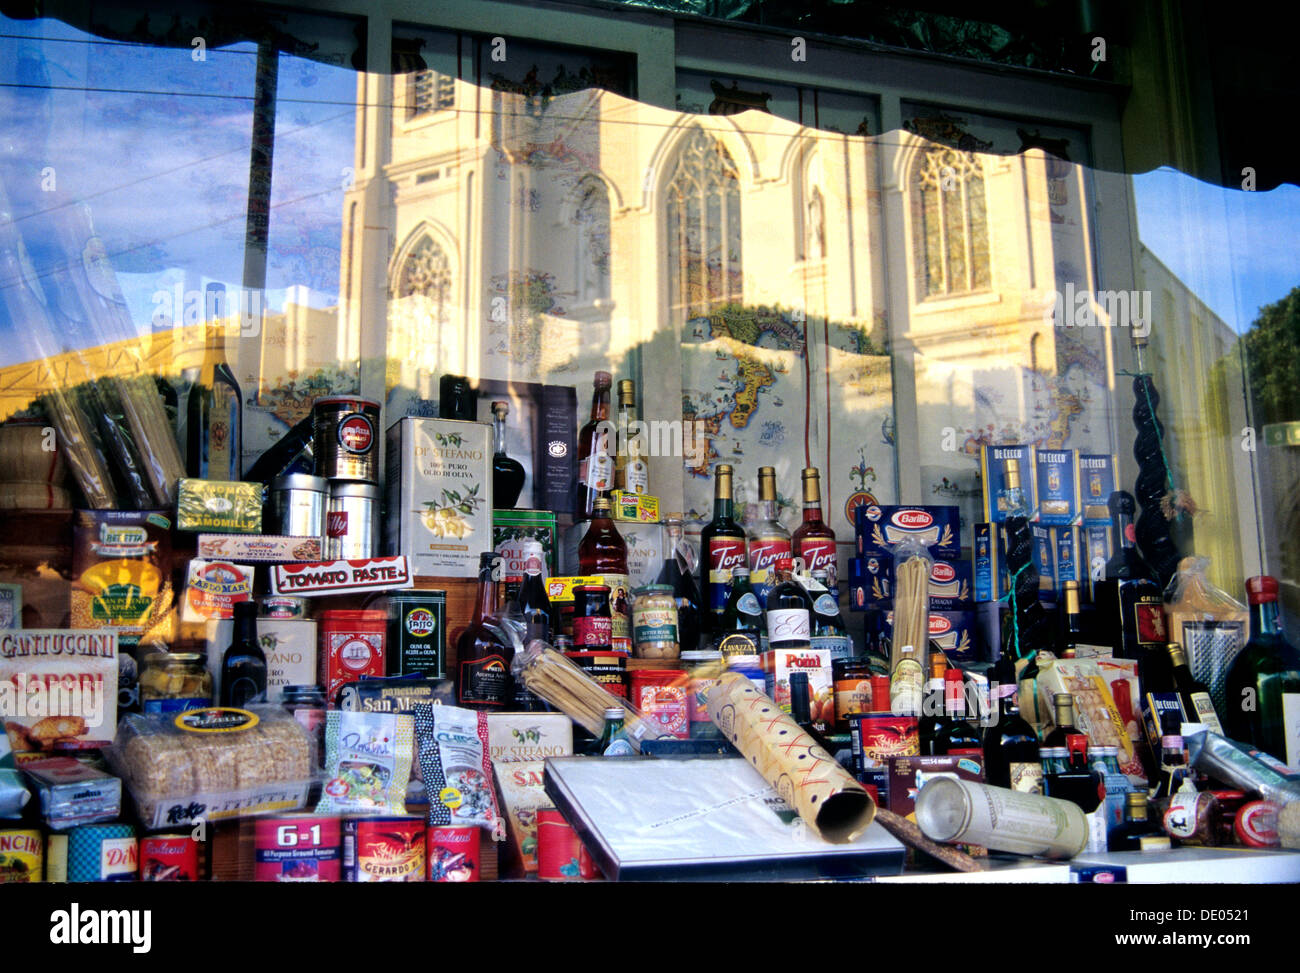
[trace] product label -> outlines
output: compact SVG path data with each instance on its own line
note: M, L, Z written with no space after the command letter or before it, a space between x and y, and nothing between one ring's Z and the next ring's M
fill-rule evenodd
M803 558L805 571L810 574L816 570L823 569L827 570L827 585L833 589L837 587L838 572L835 540L825 537L803 538L800 547L799 556Z
M625 467L624 474L624 490L637 494L645 494L648 490L648 466L642 461L628 461Z
M806 609L797 608L769 611L767 615L767 629L769 642L792 641L798 640L805 641L810 640L810 623L809 614Z
M677 616L675 609L650 609L635 612L633 632L635 644L678 641Z
M591 455L580 462L579 479L585 486L594 491L607 491L613 489L614 463L609 453L608 434L598 433L593 443Z
M374 431L370 421L366 416L360 413L352 413L341 420L337 428L337 436L340 446L347 452L354 455L361 455L370 450L374 442Z
M1208 693L1202 692L1191 693L1191 698L1195 712L1194 720L1207 726L1209 730L1222 736L1226 735L1219 720L1211 699Z
M871 682L869 678L851 678L835 681L834 686L835 712L837 721L846 722L850 715L860 713L868 713L872 710L873 698Z
M1032 761L1030 762L1011 762L1009 766L1011 790L1027 793L1041 793L1043 785L1043 773L1041 761Z
M503 706L507 703L506 687L509 673L509 668L503 657L495 654L476 660L468 660L460 662L460 695L459 700L462 705Z
M709 568L708 575L710 585L708 609L720 612L725 608L732 568L744 565L746 548L744 538L726 537L714 537L709 540L708 561Z
M920 663L913 659L904 659L897 665L891 678L890 692L891 710L896 714L920 715L924 677Z
M718 641L716 648L722 655L724 660L758 656L761 650L760 642L752 634L741 632L733 632L725 635Z
M604 648L612 646L612 621L610 617L600 616L575 616L573 620L573 639L575 647L579 646Z
M762 611L758 597L752 592L747 592L738 600L736 608L739 614L750 616L755 620L761 617Z
M209 706L213 700L209 698L169 698L147 699L142 702L142 711L147 714L176 714Z
M1283 734L1285 742L1285 759L1288 767L1300 767L1300 694L1292 693L1282 693L1281 697L1283 728Z
M135 878L138 867L138 846L136 837L105 839L100 846L100 877L105 880L131 880Z
M1163 825L1168 834L1180 839L1187 839L1194 836L1198 825L1197 804L1198 794L1195 790L1189 791L1180 789L1171 796L1169 804L1163 816Z
M633 700L639 709L658 724L663 730L680 739L686 739L689 735L688 694L685 686L652 685L640 687L639 696Z
M828 593L822 593L816 597L814 604L814 609L816 613L825 617L833 618L838 615L838 605L834 597Z
M748 552L751 582L760 599L765 602L767 593L774 583L775 576L774 569L777 558L791 556L791 543L788 537L776 535L775 536L761 537L749 544Z
M1157 836L1142 836L1139 840L1139 850L1144 852L1148 851L1167 850L1171 849L1171 842L1169 837L1164 835Z
M810 643L814 649L819 649L827 651L832 661L852 658L854 654L852 644L848 636L838 635L824 635L811 637Z

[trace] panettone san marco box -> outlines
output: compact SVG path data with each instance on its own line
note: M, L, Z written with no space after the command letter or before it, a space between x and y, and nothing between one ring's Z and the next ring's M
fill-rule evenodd
M413 575L474 578L480 553L494 548L492 526L491 428L485 424L456 420L407 416L390 426L386 440L386 513L385 538L388 552L408 556Z

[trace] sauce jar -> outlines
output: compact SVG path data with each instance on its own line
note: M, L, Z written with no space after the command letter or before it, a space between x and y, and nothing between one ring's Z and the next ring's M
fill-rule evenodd
M573 644L575 650L610 649L612 645L612 621L609 601L610 589L607 585L581 585L574 588Z
M835 733L849 733L849 715L873 712L872 671L867 659L841 659L832 661L835 708Z
M634 650L635 657L650 659L671 659L679 657L678 624L677 607L671 586L655 584L635 589L633 593L632 619Z
M198 653L153 652L145 657L143 670L138 681L143 712L166 714L211 706L213 701L213 678L207 668L205 655Z

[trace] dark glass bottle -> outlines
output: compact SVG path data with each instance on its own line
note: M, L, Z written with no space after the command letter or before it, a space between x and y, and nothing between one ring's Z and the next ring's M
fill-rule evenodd
M769 593L766 620L769 650L804 648L810 647L812 602L802 585L792 577L793 563L791 558L779 558L776 563L776 584Z
M983 747L979 732L967 719L964 675L961 670L953 668L945 672L945 707L946 725L935 738L934 752L939 755L982 755Z
M1171 846L1170 839L1163 832L1160 825L1149 819L1148 796L1145 792L1131 792L1126 795L1126 820L1108 833L1107 850L1111 852L1137 850L1145 851L1168 850Z
M792 556L802 558L805 571L810 573L819 568L827 570L829 588L833 594L838 595L838 571L835 533L823 520L819 474L817 468L806 468L802 471L803 499L802 523L791 535Z
M582 575L600 575L610 589L611 625L611 647L613 651L632 654L631 605L626 543L618 531L611 517L610 502L608 496L598 496L594 502L592 517L579 546L579 564Z
M853 658L854 648L836 598L829 590L829 574L823 567L812 572L812 580L808 588L810 596L813 600L814 609L811 620L812 625L811 642L813 648L827 650L832 661Z
M265 702L267 691L267 665L265 655L258 641L256 619L256 602L248 601L234 604L234 625L231 643L222 656L221 706L243 707L251 703Z
M1057 693L1053 697L1054 721L1055 725L1043 741L1043 745L1047 747L1062 747L1068 745L1068 737L1074 735L1080 735L1081 731L1074 726L1075 710L1074 697L1069 693Z
M440 377L439 388L439 417L465 421L477 421L477 397L468 378L464 376L447 374Z
M494 552L482 552L480 558L476 603L471 622L457 642L458 677L457 687L459 705L480 709L503 709L512 699L510 667L514 653L514 646L496 618L497 586L500 576L500 557Z
M732 569L746 564L746 540L744 531L735 519L732 486L732 466L724 464L716 467L713 519L701 531L700 588L707 632L716 635L725 608Z
M1111 645L1116 657L1141 660L1146 649L1162 647L1168 640L1164 618L1162 593L1136 546L1134 522L1135 500L1127 491L1115 491L1108 500L1111 519L1111 546L1113 553L1106 566L1104 579L1094 583L1094 596L1101 635Z
M760 655L764 621L764 615L756 594L751 587L749 569L742 565L733 568L729 594L714 640L716 649L725 657Z
M525 472L521 463L506 454L506 419L509 409L508 403L503 401L493 401L492 406L494 434L493 475L493 508L498 509L514 509L525 482Z
M924 692L921 715L918 721L918 736L921 755L929 756L939 754L935 747L937 738L947 730L948 720L945 710L945 693L947 661L941 654L937 653L930 658L930 673Z
M792 556L791 535L778 518L775 468L766 465L758 470L759 498L757 519L747 527L748 558L754 590L761 605L766 606L767 593L774 584L774 566L777 558Z
M1164 735L1161 740L1160 766L1153 800L1167 799L1179 790L1190 774L1183 745L1183 738L1178 735Z
M1171 641L1167 646L1171 670L1171 683L1173 688L1179 695L1187 722L1198 722L1204 724L1213 732L1224 735L1224 731L1206 686L1195 679L1190 669L1186 654L1181 644Z
M596 497L614 488L614 462L611 452L610 392L612 377L608 372L598 371L594 375L590 418L579 431L577 444L578 478L575 487L573 516L576 521L589 520L593 514Z
M791 672L789 677L791 698L791 707L790 714L795 723L829 754L834 754L837 748L830 743L824 735L829 728L824 724L811 720L811 689L807 672Z
M1225 681L1226 712L1221 716L1229 738L1251 745L1290 766L1300 764L1300 733L1295 729L1300 719L1300 654L1286 639L1280 623L1277 580L1267 575L1247 579L1246 586L1251 615L1249 641L1232 662Z
M986 781L991 785L1023 792L1039 792L1042 788L1042 768L1039 756L1039 740L1031 725L1020 716L1014 684L997 686L999 714L998 723L986 729L982 740Z
M602 732L593 749L596 756L630 756L636 753L630 741L625 727L626 711L618 707L611 707L604 710L604 723Z
M241 479L242 461L242 392L226 359L224 321L208 321L205 327L206 337L204 359L194 383L190 389L187 404L187 471L190 477L236 482Z
M524 573L516 598L516 610L524 625L524 645L536 638L549 643L552 626L552 611L544 576L545 561L543 548L540 541L529 539L521 544L524 564Z
M676 517L670 517L664 520L664 536L663 563L656 583L671 586L678 611L678 636L682 652L698 650L700 640L700 598L693 574L683 562L679 550L684 541L684 531L682 521Z

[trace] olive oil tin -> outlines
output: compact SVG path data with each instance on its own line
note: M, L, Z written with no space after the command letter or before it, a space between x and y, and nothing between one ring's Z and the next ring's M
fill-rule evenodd
M422 675L426 678L437 679L446 677L446 592L439 590L422 590L391 593L388 599L388 644L391 655L391 675Z

